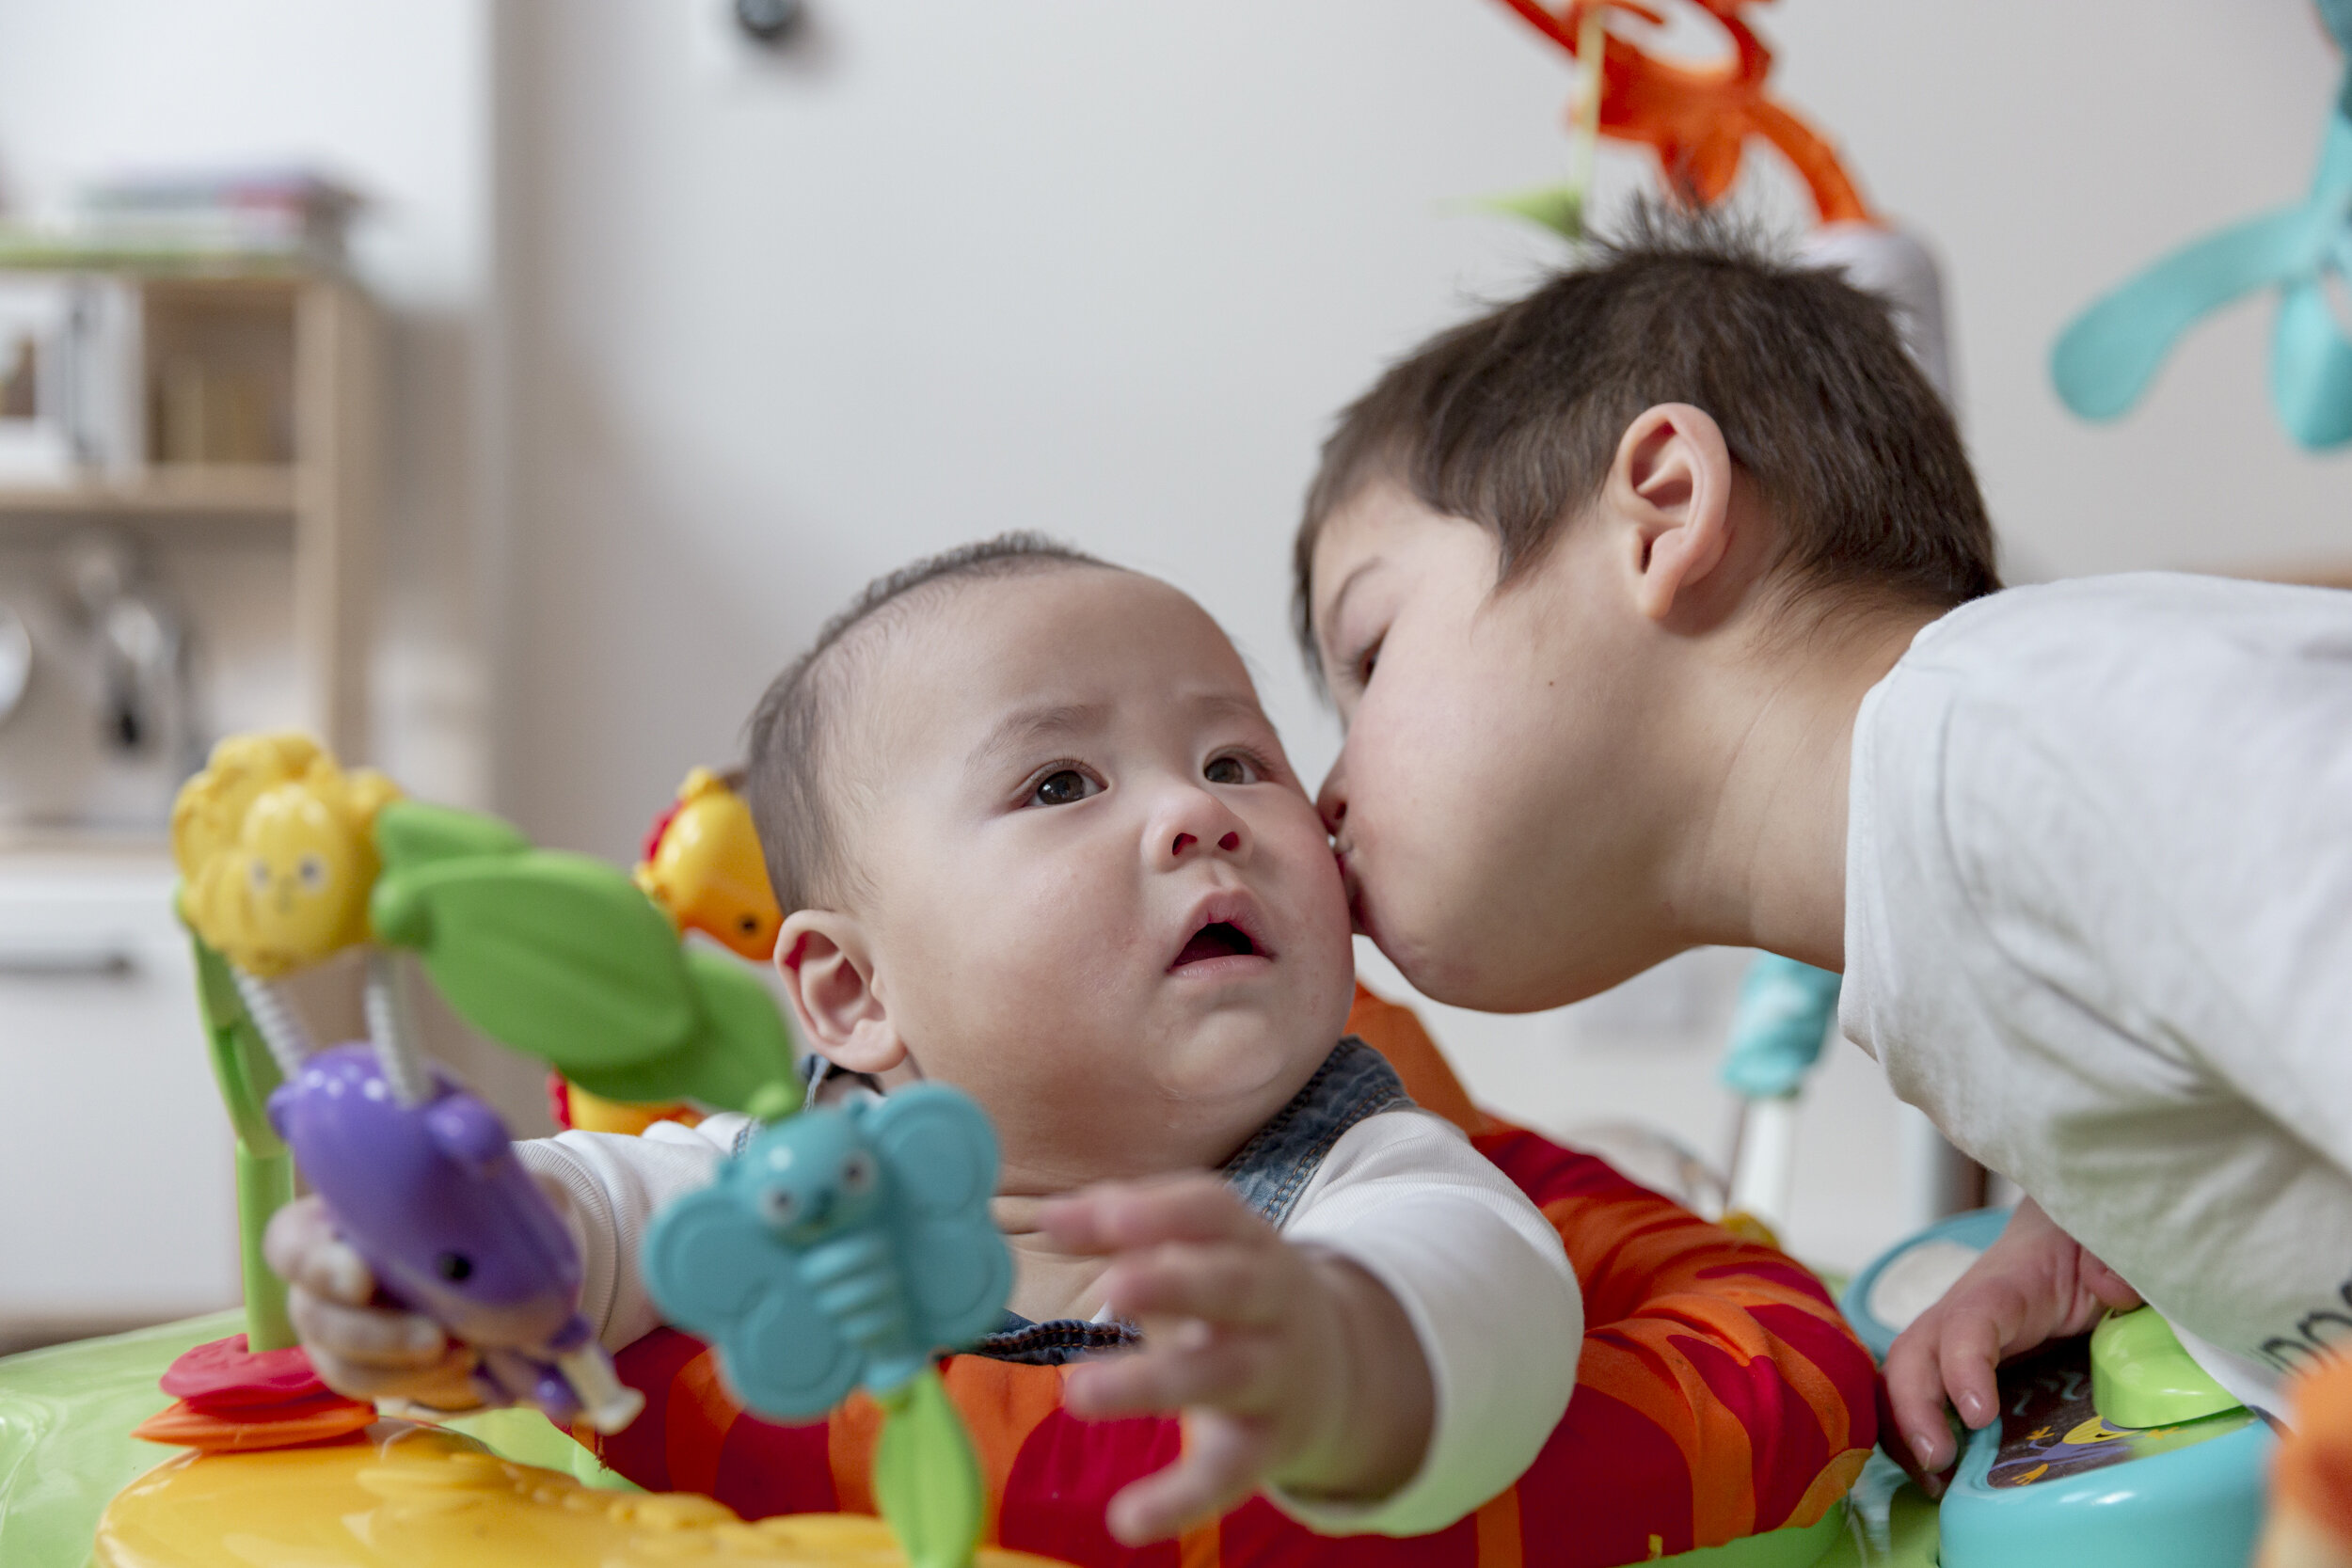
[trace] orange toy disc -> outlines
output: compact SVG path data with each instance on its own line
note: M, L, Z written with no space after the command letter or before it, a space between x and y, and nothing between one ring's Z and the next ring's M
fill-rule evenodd
M206 1414L181 1401L139 1424L132 1434L146 1441L212 1452L259 1450L319 1443L345 1437L363 1430L377 1418L371 1405L331 1395L317 1401L306 1401L258 1419L234 1420Z

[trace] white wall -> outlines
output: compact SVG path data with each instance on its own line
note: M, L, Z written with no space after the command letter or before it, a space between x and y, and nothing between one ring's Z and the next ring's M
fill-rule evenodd
M763 681L866 577L921 552L1009 527L1038 527L1167 576L1202 598L1251 654L1298 763L1319 776L1337 732L1310 697L1284 633L1284 558L1298 496L1327 418L1389 356L1531 275L1549 244L1460 202L1556 176L1565 69L1492 0L1204 0L1184 7L1105 6L1090 0L812 0L818 34L778 69L733 64L713 0L512 0L499 51L516 500L501 794L540 835L621 856L690 761L725 757ZM2015 566L2031 577L2156 564L2246 566L2352 557L2344 464L2296 452L2264 407L2266 309L2247 308L2199 332L2133 421L2090 430L2059 409L2044 380L2046 346L2074 309L2173 242L2302 190L2337 68L2302 0L1888 5L1882 0L1791 0L1758 18L1784 49L1786 91L1849 147L1867 192L1938 245L1947 265L1968 429ZM1735 964L1703 957L1575 1020L1430 1015L1486 1098L1544 1124L1635 1114L1719 1152L1726 1109L1707 1070ZM1859 1262L1894 1229L1891 1106L1867 1060L1841 1046L1816 1096L1797 1200L1797 1244L1834 1262ZM1610 161L1613 193L1646 178L1637 163Z
M1156 8L1077 0L814 0L818 36L773 70L745 68L707 18L723 0L0 0L0 196L18 210L54 202L89 173L259 157L317 160L378 198L359 261L394 311L392 475L378 756L423 794L485 798L476 644L501 648L495 798L546 838L621 858L690 762L726 756L761 683L865 578L921 551L1009 526L1039 527L1167 575L1202 598L1250 652L1302 770L1319 775L1338 738L1300 677L1283 629L1283 561L1298 495L1327 417L1391 355L1539 267L1549 243L1460 203L1557 175L1566 71L1492 0L1215 0ZM1947 263L1968 430L2015 562L2032 576L2148 564L2262 565L2352 556L2344 463L2295 451L2263 404L2267 310L2249 306L2199 332L2131 421L2091 430L2058 409L2042 375L2048 341L2084 300L2183 237L2300 193L2337 68L2302 0L1983 0L1964 8L1790 0L1758 16L1783 51L1786 91L1844 142L1869 194L1936 241ZM1718 1151L1726 1108L1707 1077L1733 964L1704 955L1566 1019L1430 1014L1485 1098L1547 1126L1633 1114ZM1867 1061L1841 1049L1816 1092L1794 1236L1813 1257L1856 1262L1891 1229L1892 1118ZM1611 193L1645 179L1638 163L1609 160Z
M355 266L388 309L388 443L373 756L421 793L478 804L488 796L482 644L477 363L489 274L488 0L214 0L162 6L133 0L0 0L0 209L18 216L61 211L85 181L137 171L291 164L322 168L365 195L373 205L356 231ZM282 683L282 670L261 674L262 706ZM232 721L252 705L232 693L224 706Z

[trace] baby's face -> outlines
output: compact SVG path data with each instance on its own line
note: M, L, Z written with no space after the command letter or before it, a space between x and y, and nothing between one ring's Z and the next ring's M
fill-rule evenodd
M873 661L860 673L842 809L857 871L856 916L872 948L873 988L918 1069L972 1093L995 1120L1012 1168L1049 1180L1093 1180L1219 1161L1293 1095L1340 1036L1353 993L1349 923L1339 872L1318 815L1291 769L1239 657L1211 618L1182 594L1147 577L1078 567L956 585L877 638Z

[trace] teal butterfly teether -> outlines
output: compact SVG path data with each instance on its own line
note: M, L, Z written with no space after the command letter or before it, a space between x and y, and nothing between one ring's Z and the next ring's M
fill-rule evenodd
M886 1416L875 1460L876 1501L916 1568L953 1568L970 1561L983 1518L984 1497L969 1440L930 1361L936 1353L969 1343L999 1323L1011 1281L1010 1254L988 1213L998 1169L997 1143L983 1113L962 1093L925 1084L875 1101L805 1112L758 1131L707 1188L675 1200L657 1217L644 1247L644 1279L670 1321L715 1343L725 1376L749 1410L780 1420L818 1417L861 1385L876 1396Z

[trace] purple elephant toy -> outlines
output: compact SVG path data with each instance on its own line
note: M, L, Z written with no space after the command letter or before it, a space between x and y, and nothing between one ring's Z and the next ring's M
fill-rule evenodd
M562 1427L582 1412L598 1431L618 1432L642 1407L643 1396L622 1385L577 1306L583 1273L578 1248L554 1207L523 1168L497 1113L435 1069L432 1095L421 1105L402 1105L368 1044L348 1043L316 1053L268 1100L268 1117L329 1210L343 1238L369 1265L383 1291L405 1307L431 1317L475 1350L492 1398L533 1403Z

